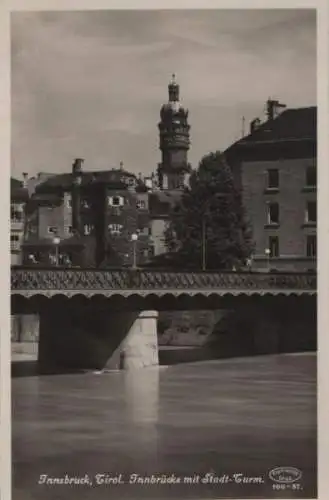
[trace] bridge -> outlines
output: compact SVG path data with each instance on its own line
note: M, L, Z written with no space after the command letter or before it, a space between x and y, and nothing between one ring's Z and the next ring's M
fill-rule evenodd
M158 296L169 294L175 297L184 294L191 296L198 294L206 296L213 294L220 296L231 294L263 295L268 294L275 295L282 294L287 295L294 294L299 295L316 293L316 275L308 273L258 273L173 271L154 270L110 269L100 270L56 268L47 269L25 268L12 268L11 279L11 286L12 294L19 295L27 298L40 294L46 297L51 297L55 295L63 295L71 297L77 294L87 297L98 295L109 297L118 294L125 297L136 293L141 296L146 296L152 293Z
M157 333L157 313L162 310L211 309L222 309L234 311L235 315L252 320L254 332L251 343L265 346L271 342L282 343L282 337L286 341L309 344L311 335L315 338L317 281L315 273L299 273L215 272L132 269L103 269L14 267L11 271L12 314L38 313L40 321L39 352L40 371L44 371L51 365L73 368L112 368L122 364L128 369L158 364ZM241 345L246 342L247 333L240 332L225 338L225 342ZM258 337L255 341L256 329ZM294 339L290 339L293 331Z

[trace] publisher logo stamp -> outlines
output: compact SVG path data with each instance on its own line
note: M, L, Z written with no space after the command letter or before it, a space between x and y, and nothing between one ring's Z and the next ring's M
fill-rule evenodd
M269 473L269 478L275 483L285 485L290 485L299 481L302 476L302 472L298 469L294 467L278 467L273 469Z

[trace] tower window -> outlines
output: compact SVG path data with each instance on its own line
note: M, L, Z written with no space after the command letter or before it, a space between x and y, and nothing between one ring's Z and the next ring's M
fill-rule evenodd
M48 226L48 233L51 234L57 234L58 230L57 226Z
M267 224L271 225L272 224L279 224L279 204L275 202L272 202L268 204L267 209Z
M270 256L271 258L275 257L279 257L279 240L278 236L270 236L269 239L269 244Z
M316 167L312 166L306 168L306 186L309 187L315 187L317 184L317 176Z
M267 188L270 189L278 189L279 187L279 170L277 169L268 169L267 174Z
M109 197L108 198L108 204L111 206L119 207L120 206L124 206L124 198L120 196L111 196Z
M305 222L308 223L316 223L317 221L317 212L316 201L308 201L307 204L305 218L306 219Z
M313 258L316 257L317 253L317 248L316 235L307 235L306 246L306 253L307 257Z

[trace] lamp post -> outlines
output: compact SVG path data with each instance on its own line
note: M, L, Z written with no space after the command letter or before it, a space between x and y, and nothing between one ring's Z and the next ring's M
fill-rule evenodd
M55 246L55 266L58 266L59 260L59 250L60 238L57 236L56 235L53 239L53 243Z
M269 272L270 268L270 260L271 250L268 248L265 249L265 253L267 260L267 269Z
M137 268L137 263L136 246L138 238L138 234L134 233L131 235L131 239L133 247L133 261L132 268L135 269Z

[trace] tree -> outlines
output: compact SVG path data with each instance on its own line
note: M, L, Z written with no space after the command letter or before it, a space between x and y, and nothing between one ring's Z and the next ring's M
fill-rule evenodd
M252 233L246 219L241 193L235 185L232 172L224 157L220 152L207 154L201 161L197 170L192 173L190 180L190 187L185 189L180 202L174 208L170 217L170 222L165 234L166 245L169 252L176 256L175 260L185 267L215 269L227 269L238 268L244 265L251 254L253 249Z

